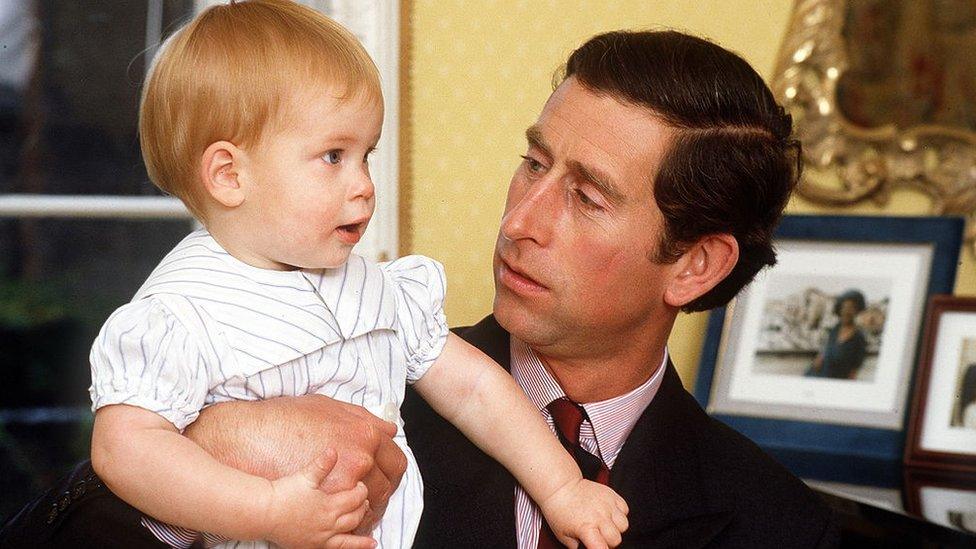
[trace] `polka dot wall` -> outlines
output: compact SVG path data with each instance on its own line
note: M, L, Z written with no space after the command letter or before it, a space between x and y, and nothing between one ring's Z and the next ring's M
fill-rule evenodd
M624 28L673 27L706 36L746 57L764 77L771 77L780 43L788 23L791 4L788 0L621 0L572 2L561 0L414 0L408 2L410 63L409 87L401 92L410 94L409 150L409 248L404 253L423 253L444 262L448 276L447 314L451 325L471 324L490 312L492 297L491 256L509 180L524 152L524 129L533 123L551 90L552 75L573 49L595 33ZM693 383L704 332L705 315L681 315L669 346L686 386ZM810 205L792 204L792 211L815 211ZM898 212L917 207L911 205L892 204ZM971 265L965 275L976 282Z

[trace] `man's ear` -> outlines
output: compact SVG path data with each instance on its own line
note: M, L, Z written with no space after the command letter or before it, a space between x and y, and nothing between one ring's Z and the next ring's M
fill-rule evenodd
M241 183L240 173L244 152L233 144L227 141L218 141L211 144L205 151L201 160L201 178L208 193L215 201L224 206L230 208L236 207L243 203L246 197L246 193Z
M732 270L738 262L739 250L737 240L730 234L720 233L703 237L686 251L674 265L674 274L665 291L664 298L668 305L678 308L682 307L703 295L720 283Z

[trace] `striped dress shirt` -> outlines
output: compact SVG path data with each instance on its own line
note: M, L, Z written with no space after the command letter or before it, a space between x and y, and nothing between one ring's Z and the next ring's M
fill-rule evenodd
M406 384L419 380L442 351L448 332L442 307L445 291L443 267L429 258L412 255L380 266L355 255L337 269L274 271L249 266L227 253L205 229L190 234L161 261L131 302L116 310L103 327L91 351L93 411L110 404L128 404L156 412L181 430L194 421L201 409L219 402L317 394L363 406L372 413L401 426L394 440L408 457L408 468L374 535L382 547L410 547L422 512L422 486L419 471L404 436L399 411ZM145 518L144 523L162 541L176 547L189 547L198 534ZM240 547L267 547L267 542L230 542L221 545ZM208 545L219 541L206 536Z
M584 449L603 460L611 470L623 445L637 421L653 399L662 382L668 359L668 353L666 348L662 363L647 381L628 393L603 401L582 404L589 419L584 421L580 429L580 444ZM566 396L563 390L531 348L513 336L510 345L511 366L513 377L540 411L555 435L556 429L552 417L546 407L554 400ZM522 549L537 549L543 517L539 509L521 486L516 483L516 523L518 547Z

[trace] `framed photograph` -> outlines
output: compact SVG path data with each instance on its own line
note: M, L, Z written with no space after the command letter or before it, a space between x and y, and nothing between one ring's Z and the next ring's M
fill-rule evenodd
M922 320L929 295L952 292L963 230L962 218L914 217L785 216L775 235L778 264L764 271L726 309L714 310L710 318L695 396L709 412L768 449L861 456L873 459L899 461L904 445L904 422Z
M934 468L976 471L976 298L957 298L949 296L936 296L931 301L927 319L923 350L919 364L918 380L914 397L905 458L907 464Z
M976 535L976 475L969 474L927 471L907 468L905 476L906 511L935 523Z

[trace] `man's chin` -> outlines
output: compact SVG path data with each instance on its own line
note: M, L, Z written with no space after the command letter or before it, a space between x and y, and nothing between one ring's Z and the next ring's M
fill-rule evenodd
M548 321L546 316L519 297L502 289L496 292L493 308L494 317L501 327L518 339L526 342L534 340L546 331Z

